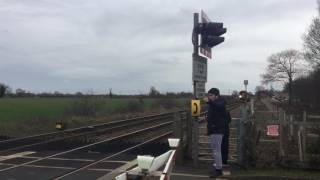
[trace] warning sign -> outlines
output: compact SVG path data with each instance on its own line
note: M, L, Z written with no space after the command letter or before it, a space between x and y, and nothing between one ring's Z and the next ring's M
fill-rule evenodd
M279 125L267 125L267 136L279 136Z

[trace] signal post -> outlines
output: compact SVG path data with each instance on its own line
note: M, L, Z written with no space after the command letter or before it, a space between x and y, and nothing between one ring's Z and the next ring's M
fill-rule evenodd
M189 143L188 147L195 165L198 165L198 129L199 123L198 118L200 114L200 104L198 104L198 113L195 113L195 100L199 103L198 99L204 98L206 93L205 84L207 81L207 58L211 59L212 55L211 48L223 42L224 42L224 37L219 37L226 32L226 28L223 27L223 23L211 22L207 15L201 10L201 22L199 22L199 13L194 13L194 25L192 34L193 52L192 56L193 62L192 70L193 92L194 99L191 103L191 108L192 122L190 122L192 133L192 147ZM200 38L200 43L198 42Z

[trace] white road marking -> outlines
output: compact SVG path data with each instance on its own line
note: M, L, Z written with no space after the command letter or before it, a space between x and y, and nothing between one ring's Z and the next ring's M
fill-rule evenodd
M32 167L41 168L56 169L71 170L75 169L77 168L71 167L56 166L52 166L38 165L25 165L22 167ZM90 168L86 170L97 171L103 171L108 172L114 170L112 169L108 169L94 168ZM4 165L13 166L17 164L5 163L0 163L0 165Z
M0 156L0 162L5 160L12 159L25 156L28 155L36 153L33 151L24 151L26 152L22 152L10 155L4 156Z
M54 160L69 161L73 161L88 162L93 162L97 160L89 159L82 159L74 158L76 159L70 158L49 158L47 159ZM125 161L107 160L102 162L118 163L124 163L124 164L129 162L131 161ZM42 158L41 157L31 156L25 156L22 158L38 159Z
M194 177L197 178L208 178L209 175L200 175L194 174L180 173L171 173L171 175L178 176ZM224 176L228 176L231 175L231 172L227 170L228 171L224 170L223 173ZM221 177L222 179L224 178L222 177Z

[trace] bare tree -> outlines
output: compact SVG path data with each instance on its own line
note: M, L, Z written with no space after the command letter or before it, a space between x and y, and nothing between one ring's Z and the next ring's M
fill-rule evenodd
M151 86L149 94L149 96L154 97L161 95L159 94L161 93L157 90L156 89L154 86Z
M109 88L109 97L112 98L113 97L112 88Z
M264 91L267 89L263 86L260 85L255 87L255 92Z
M302 57L300 53L296 50L291 49L289 50L285 50L275 54L272 54L267 60L269 64L268 65L265 74L261 74L263 84L268 84L272 82L276 82L278 81L289 84L288 85L289 97L289 104L291 104L292 87L292 83L294 79L297 75L302 69L301 63L302 61Z
M320 0L318 0L318 17L315 17L312 21L311 25L310 25L308 30L306 34L305 33L303 37L304 43L304 56L307 61L313 66L317 68L317 69L320 68Z

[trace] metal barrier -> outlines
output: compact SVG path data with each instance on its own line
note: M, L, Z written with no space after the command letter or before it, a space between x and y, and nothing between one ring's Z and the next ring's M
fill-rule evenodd
M152 179L169 180L171 175L172 169L175 163L175 159L177 151L176 149L178 148L180 141L180 139L168 139L170 147L174 150L170 150L165 153L161 155L156 157L148 156L138 156L137 159L137 166L119 175L114 178L116 180L122 180L137 179L135 178L142 179L148 179L148 180ZM161 172L160 169L161 167L165 167L164 168Z
M176 149L175 151L174 149L169 158L169 159L166 164L164 171L163 170L161 177L160 175L160 180L170 180L171 173L175 162Z

